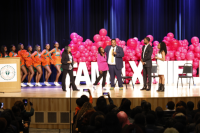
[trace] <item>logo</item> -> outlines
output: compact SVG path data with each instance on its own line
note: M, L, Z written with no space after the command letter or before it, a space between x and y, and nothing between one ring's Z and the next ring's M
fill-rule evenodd
M5 66L1 68L0 73L1 78L5 79L3 80L8 80L8 81L13 79L15 77L16 73L15 69L11 66L9 65L5 65Z

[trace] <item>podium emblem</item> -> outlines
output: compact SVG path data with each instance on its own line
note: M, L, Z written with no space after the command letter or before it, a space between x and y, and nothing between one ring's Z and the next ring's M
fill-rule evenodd
M16 71L13 67L9 65L5 65L5 66L1 68L0 73L1 78L8 81L11 80L15 77L16 73Z

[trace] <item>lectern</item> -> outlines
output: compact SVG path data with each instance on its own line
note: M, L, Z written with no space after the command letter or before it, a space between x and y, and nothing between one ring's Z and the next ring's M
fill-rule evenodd
M0 58L0 92L21 92L21 82L20 65L20 58L18 57L14 57L10 58Z

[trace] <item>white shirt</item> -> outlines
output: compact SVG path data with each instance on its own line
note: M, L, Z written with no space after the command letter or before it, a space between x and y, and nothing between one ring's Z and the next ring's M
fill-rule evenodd
M68 54L70 62L71 61L72 63L72 58L71 54ZM70 63L69 68L70 71L72 69L72 65Z
M108 64L111 65L116 65L115 59L115 55L114 58L114 62L112 64L111 59L113 55L112 56L113 50L114 47L114 52L116 51L116 47L117 46L113 47L111 46L109 53Z
M145 45L145 47L143 53L143 59L144 57L145 51L147 47L149 44Z

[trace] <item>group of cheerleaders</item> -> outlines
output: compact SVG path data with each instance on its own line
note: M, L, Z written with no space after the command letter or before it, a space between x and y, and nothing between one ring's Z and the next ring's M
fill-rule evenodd
M56 40L54 43L54 49L50 50L50 45L48 44L45 45L45 49L42 51L41 52L41 47L38 45L35 46L35 49L34 53L33 50L32 46L28 45L27 50L24 49L24 45L21 43L18 44L18 52L16 52L16 48L15 45L11 45L10 48L10 53L8 54L6 46L1 46L0 58L15 57L20 57L21 75L21 86L24 87L26 86L23 82L27 76L28 80L27 85L31 87L35 85L31 84L31 81L35 73L34 71L34 67L36 69L36 73L35 80L36 81L35 86L42 86L39 82L42 75L43 74L42 67L44 67L45 71L45 80L44 84L47 86L51 86L50 85L48 82L48 80L52 72L50 68L51 63L53 65L54 65L57 71L57 73L56 78L54 83L56 86L60 86L60 84L58 82L59 77L61 74L61 56L59 46L59 44Z

